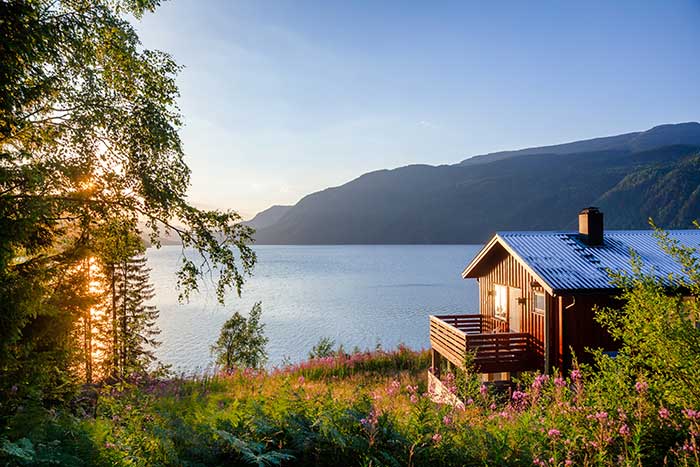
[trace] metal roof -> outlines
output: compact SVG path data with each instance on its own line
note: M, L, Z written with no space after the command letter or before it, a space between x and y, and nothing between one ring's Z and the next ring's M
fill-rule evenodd
M653 230L627 230L625 231L605 231L604 236L604 244L599 246L589 246L580 240L578 232L498 232L494 238L474 260L478 262L496 242L500 243L526 266L553 293L569 291L603 290L614 288L610 279L609 270L631 273L630 250L634 251L640 256L643 272L665 279L671 274L685 278L681 267L673 258L662 250ZM700 247L700 230L668 230L667 235L684 246ZM471 269L476 264L472 263L467 269Z

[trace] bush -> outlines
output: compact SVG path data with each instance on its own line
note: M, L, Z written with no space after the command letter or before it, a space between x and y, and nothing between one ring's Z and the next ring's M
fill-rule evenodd
M262 310L260 301L253 306L247 319L237 312L228 320L224 324L219 337L212 350L216 357L217 363L222 366L224 370L231 370L237 368L262 368L267 360L265 347L269 339L264 336L264 326L260 321Z
M312 347L312 349L309 353L309 358L310 360L322 358L333 357L337 354L333 349L335 345L335 341L328 337L322 337L316 345Z

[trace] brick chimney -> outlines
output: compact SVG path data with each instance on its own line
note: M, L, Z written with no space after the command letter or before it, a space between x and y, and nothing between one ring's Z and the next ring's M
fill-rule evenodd
M580 211L578 216L579 224L579 235L581 240L589 246L596 246L603 245L604 241L604 217L602 212L597 207L587 207Z

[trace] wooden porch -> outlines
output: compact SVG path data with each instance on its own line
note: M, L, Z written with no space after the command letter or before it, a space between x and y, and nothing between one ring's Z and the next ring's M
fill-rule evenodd
M507 323L489 316L474 314L464 315L448 315L430 316L430 340L434 359L444 358L457 367L462 368L468 352L473 353L476 371L480 373L494 373L528 371L542 369L543 364L538 344L530 333L509 332ZM438 361L432 366L439 368Z

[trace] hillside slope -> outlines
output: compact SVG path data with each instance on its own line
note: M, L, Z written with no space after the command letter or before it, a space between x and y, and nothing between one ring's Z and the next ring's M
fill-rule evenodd
M255 237L258 244L373 244L482 243L496 230L538 230L574 228L578 209L588 205L598 205L606 212L606 223L609 228L646 228L649 216L666 228L687 228L700 216L699 189L700 123L656 127L649 131L604 139L613 149L561 154L531 150L482 157L479 163L436 166L416 165L368 173L346 184L308 195L286 211L277 222L258 229ZM564 151L587 146L588 142L580 142L557 150ZM680 140L685 144L655 145ZM594 139L596 148L604 144Z

